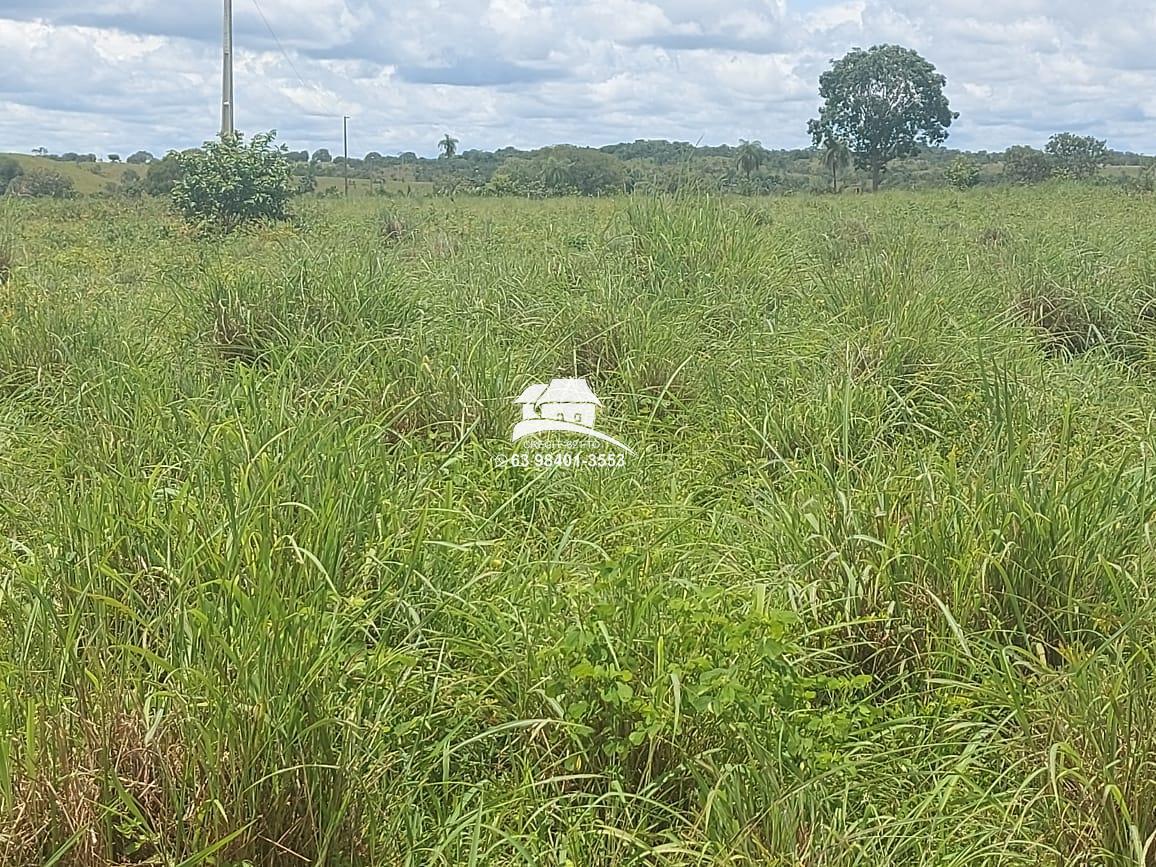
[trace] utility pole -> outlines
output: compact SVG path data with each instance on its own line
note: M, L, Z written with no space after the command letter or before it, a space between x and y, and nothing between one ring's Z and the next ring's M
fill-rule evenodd
M345 196L349 197L349 175L348 130L348 124L349 116L343 116L343 123L344 157L343 167L345 191Z
M233 27L232 0L224 0L223 50L221 137L232 137L235 133L234 116L233 73Z

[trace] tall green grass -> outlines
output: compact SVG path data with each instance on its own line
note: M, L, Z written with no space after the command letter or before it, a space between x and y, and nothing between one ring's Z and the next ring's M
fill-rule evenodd
M0 298L0 856L2 864L418 864L1147 865L1156 863L1154 599L1156 492L1151 261L1156 235L1142 218L1150 204L1090 189L780 199L757 205L715 199L306 205L293 224L211 243L188 236L147 205L6 202L0 206L0 249L11 251ZM550 376L586 376L606 407L599 426L638 450L625 470L501 469L522 388Z

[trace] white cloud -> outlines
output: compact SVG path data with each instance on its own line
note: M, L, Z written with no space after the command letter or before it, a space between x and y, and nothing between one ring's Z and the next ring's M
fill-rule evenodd
M1156 9L1140 9L1128 0L1004 0L999 4L949 0L702 0L412 0L404 4L375 0L262 0L237 3L237 109L239 126L250 131L274 128L295 147L333 147L340 142L341 115L351 115L351 149L431 153L445 130L460 137L464 147L532 146L565 141L591 145L641 137L679 138L710 143L757 137L769 146L806 146L806 122L817 111L817 76L850 47L897 41L921 52L948 77L948 96L960 115L948 144L998 150L1016 142L1042 143L1052 131L1071 128L1093 132L1120 148L1143 149L1156 134ZM82 4L65 0L5 0L0 22L0 150L44 146L54 150L124 151L189 146L213 135L216 129L219 22L215 4L179 4L158 0L111 0ZM261 8L278 40L271 37L256 9Z

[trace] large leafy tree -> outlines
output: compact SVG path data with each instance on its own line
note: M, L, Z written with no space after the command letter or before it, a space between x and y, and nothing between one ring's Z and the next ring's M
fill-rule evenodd
M767 153L759 141L749 141L745 140L741 140L736 154L736 167L743 173L745 178L749 178L752 172L756 171L763 165L767 158Z
M958 114L951 111L943 91L947 79L916 52L898 45L885 44L849 52L820 77L819 90L823 102L818 118L809 121L808 130L817 148L832 138L847 142L857 168L870 173L873 191L877 189L890 161L919 154L919 145L938 145L947 139L947 129Z
M851 165L852 157L849 149L845 142L830 137L826 142L822 160L824 168L831 173L832 191L837 194L839 190L838 185L838 173L845 170Z
M1096 140L1093 136L1078 136L1069 132L1054 134L1045 145L1045 152L1051 157L1056 173L1068 178L1085 179L1094 176L1105 163L1106 157L1106 140Z

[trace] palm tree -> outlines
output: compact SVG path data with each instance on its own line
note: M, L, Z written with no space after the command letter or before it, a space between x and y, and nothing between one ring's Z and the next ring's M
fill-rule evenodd
M459 140L453 137L447 133L439 143L439 148L445 158L452 158L456 153Z
M745 177L749 179L750 174L760 168L766 159L767 154L759 141L749 141L740 139L740 143L737 150L736 163L737 168L744 173Z
M822 160L823 166L831 172L833 193L838 193L838 172L847 169L851 163L851 154L846 142L830 137L826 141L826 145Z
M545 160L542 169L542 179L547 189L556 193L564 189L568 176L567 166L557 157L551 156Z

